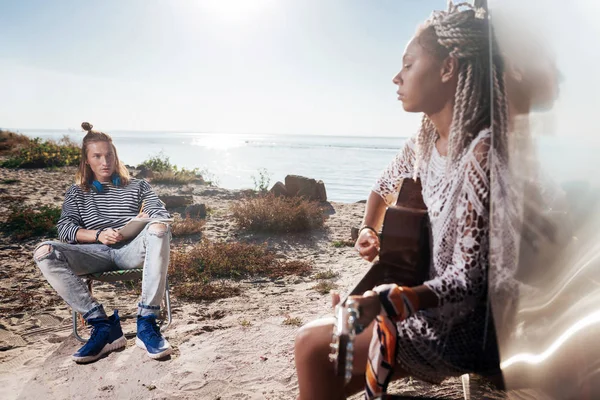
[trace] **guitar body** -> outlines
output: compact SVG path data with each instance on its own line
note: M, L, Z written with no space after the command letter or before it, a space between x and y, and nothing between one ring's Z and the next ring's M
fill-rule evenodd
M401 185L397 202L395 206L388 207L384 219L380 241L379 259L374 263L365 275L348 295L360 295L380 284L395 283L402 286L418 286L428 279L431 262L431 228L426 208L422 196L422 188L420 180L405 179Z
M380 241L379 258L348 295L360 295L378 285L390 283L411 287L420 285L428 279L432 256L431 245L431 228L426 207L423 201L421 180L405 179L401 185L397 202L395 206L388 207L384 219ZM349 366L347 356L349 352L345 347L352 342L347 335L354 336L352 332L353 326L345 318L355 310L346 307L347 298L342 301L336 314L336 326L334 326L334 340L332 347L334 351L330 358L335 364L337 376L346 376L348 382L348 370Z

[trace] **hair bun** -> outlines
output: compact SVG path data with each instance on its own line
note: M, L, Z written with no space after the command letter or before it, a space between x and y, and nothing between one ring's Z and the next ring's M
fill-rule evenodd
M81 125L82 129L89 132L92 130L93 126L91 123L87 122L83 122Z

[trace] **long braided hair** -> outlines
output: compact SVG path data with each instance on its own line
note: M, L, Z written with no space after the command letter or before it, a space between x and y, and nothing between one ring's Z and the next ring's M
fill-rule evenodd
M506 133L508 128L508 111L503 74L504 66L493 39L487 13L484 8L477 8L468 3L455 4L449 0L447 11L435 11L430 18L417 29L416 39L420 45L441 59L452 57L458 61L458 78L454 101L453 115L448 142L448 168L452 168L460 158L474 138L484 129L492 128L492 145L500 157L507 157ZM434 125L427 115L423 115L419 132L417 136L417 153L415 171L415 179L421 166L428 163L438 135Z

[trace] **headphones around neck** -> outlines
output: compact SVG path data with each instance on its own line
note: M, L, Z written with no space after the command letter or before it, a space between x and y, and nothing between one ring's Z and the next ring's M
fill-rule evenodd
M92 180L90 187L94 192L99 193L103 193L104 189L102 185L99 181L95 180L93 182ZM111 178L112 184L117 187L121 186L121 179L119 175L118 174L114 174Z

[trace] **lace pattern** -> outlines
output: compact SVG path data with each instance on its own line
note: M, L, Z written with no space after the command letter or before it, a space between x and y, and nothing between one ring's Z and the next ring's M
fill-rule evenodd
M489 130L484 130L477 136L452 169L447 168L446 160L434 147L429 163L421 167L418 175L422 180L424 202L427 206L432 229L433 261L430 270L430 279L424 283L439 297L439 308L420 311L398 325L398 360L400 365L412 375L431 382L438 382L448 376L459 375L480 367L479 363L483 357L486 313L485 302L489 248L490 162L491 135ZM395 202L401 179L413 177L415 139L410 139L379 179L373 188L389 205Z

